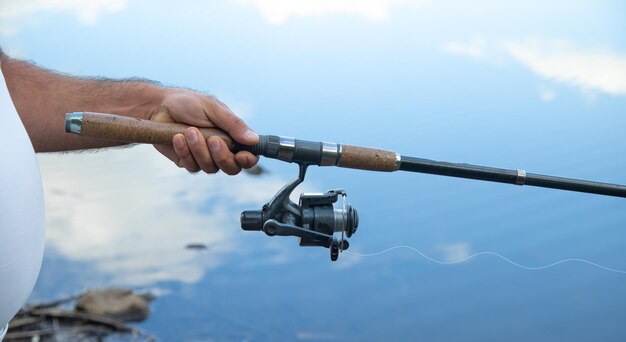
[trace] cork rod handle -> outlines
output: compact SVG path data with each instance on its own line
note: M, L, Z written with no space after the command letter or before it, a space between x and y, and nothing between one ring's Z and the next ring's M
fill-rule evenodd
M174 135L184 132L189 126L184 124L174 123L162 123L153 121L118 115L87 112L68 114L66 121L66 131L70 132L77 133L83 136L135 143L164 144L171 145ZM198 128L205 140L212 136L219 136L225 141L229 148L232 148L232 139L228 134L221 130L214 128ZM70 115L75 115L82 114L79 127L72 127Z
M347 168L386 172L392 172L398 170L398 164L397 155L395 152L372 148L344 144L342 147L342 153L336 166Z

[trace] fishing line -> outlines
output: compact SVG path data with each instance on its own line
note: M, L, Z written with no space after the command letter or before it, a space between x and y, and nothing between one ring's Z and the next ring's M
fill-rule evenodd
M528 266L520 264L509 259L498 253L489 251L476 253L461 259L452 261L444 261L435 259L427 255L421 251L413 247L405 245L399 245L374 253L361 253L349 251L343 251L346 253L361 257L371 257L378 256L399 249L408 249L420 255L427 260L443 265L450 265L460 263L481 255L491 255L496 256L514 266L527 270L540 270L550 268L568 262L578 262L583 263L611 272L622 274L626 274L626 271L612 268L605 266L580 258L568 258L546 265L535 267Z

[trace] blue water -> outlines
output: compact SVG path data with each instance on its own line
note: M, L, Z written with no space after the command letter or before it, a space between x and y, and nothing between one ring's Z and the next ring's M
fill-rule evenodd
M1 4L0 45L11 54L66 73L112 77L142 77L214 93L260 133L379 147L430 159L487 165L571 177L626 184L626 151L626 8L622 2L458 2L385 1L305 2L221 1L148 2L119 0L82 5L29 7L18 1ZM339 261L331 264L327 249L297 247L297 240L241 231L238 220L242 210L259 208L285 183L296 176L298 167L271 160L260 160L269 173L262 176L191 175L176 168L147 145L85 154L40 155L47 207L47 249L42 271L31 300L47 300L93 287L122 286L158 291L152 314L140 327L164 340L266 341L291 340L315 341L446 340L488 341L517 340L620 341L626 339L626 277L574 261L540 271L521 270L496 257L482 256L454 265L437 265L408 250L396 250L373 258L342 254ZM391 174L329 168L311 168L301 192L344 188L361 215L359 230L351 240L351 251L370 254L397 245L410 245L439 260L457 260L477 252L492 251L532 268L568 258L581 258L626 271L626 202L622 199L399 172ZM186 243L206 243L206 251L186 250Z

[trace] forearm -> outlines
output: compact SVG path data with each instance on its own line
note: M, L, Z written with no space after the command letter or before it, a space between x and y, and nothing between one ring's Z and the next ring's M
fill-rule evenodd
M87 111L111 113L149 119L158 111L163 95L163 88L147 82L130 80L131 81L103 80L76 78L58 74L38 67L31 64L1 55L1 66L12 100L28 133L35 150L39 152L61 151L112 146L120 144L110 141L84 138L64 133L64 117L66 113L76 111Z

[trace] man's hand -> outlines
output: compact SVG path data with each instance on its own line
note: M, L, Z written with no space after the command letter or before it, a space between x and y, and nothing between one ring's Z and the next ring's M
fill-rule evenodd
M26 62L11 58L0 51L0 66L14 104L27 131L36 152L53 152L116 146L123 143L104 139L90 139L65 133L64 126L65 113L79 111L110 113L163 122L179 122L195 127L216 127L226 132L236 141L242 144L251 145L258 143L258 136L225 105L215 98L189 90L161 87L152 83L136 80L121 80L76 78L46 70ZM213 137L205 141L196 128L189 128L184 134L175 135L172 146L154 146L177 165L191 172L204 171L211 174L221 170L230 175L238 174L242 169L254 166L259 158L246 151L233 154L221 138Z
M242 144L251 145L258 143L259 137L251 129L224 104L217 99L194 91L179 89L165 89L162 103L150 120L162 122L178 122L193 126L187 129L185 134L177 134L173 139L173 146L161 145L155 145L155 148L178 166L192 172L197 172L201 170L207 173L215 173L220 169L227 174L234 175L240 172L242 168L249 168L257 164L258 158L249 152L243 151L233 154L222 139L218 137L212 137L205 141L196 127L214 127L224 130L236 141Z

